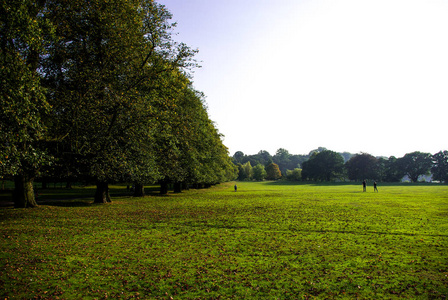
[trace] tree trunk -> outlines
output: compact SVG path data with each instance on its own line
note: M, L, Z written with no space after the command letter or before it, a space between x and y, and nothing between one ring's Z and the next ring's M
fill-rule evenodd
M175 182L174 185L174 193L181 193L182 189L182 186L180 182Z
M111 202L111 198L109 192L108 183L106 182L97 182L97 187L94 200L94 203L106 203Z
M133 196L136 197L144 197L145 195L144 186L143 184L135 183L135 187Z
M168 193L168 182L166 181L161 181L160 184L161 185L160 190L160 194L164 195Z
M419 175L417 174L418 175L414 174L410 174L409 177L411 181L411 182L415 183L419 181L418 180Z
M33 185L34 177L29 176L25 175L18 175L14 177L15 185L15 189L13 195L14 204L16 208L21 208L36 207L37 203L35 197Z

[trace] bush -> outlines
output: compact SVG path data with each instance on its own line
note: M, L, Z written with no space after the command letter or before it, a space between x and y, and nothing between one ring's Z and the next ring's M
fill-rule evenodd
M292 181L301 181L302 177L302 169L296 168L293 170L286 170L286 176L287 180Z

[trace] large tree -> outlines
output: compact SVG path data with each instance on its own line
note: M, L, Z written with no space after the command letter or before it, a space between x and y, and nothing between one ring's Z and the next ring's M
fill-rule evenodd
M267 173L266 178L268 180L277 180L281 178L282 176L279 166L275 163L271 163L265 167Z
M273 162L272 157L268 151L264 150L260 150L256 155L257 158L260 164L264 165L262 166L266 166L269 164Z
M328 150L324 150L320 152L313 152L309 160L303 163L302 178L311 180L322 181L329 181L339 177L343 170L344 161L343 157L339 154L333 151Z
M406 155L398 160L399 165L403 173L409 177L412 182L417 182L420 175L424 175L429 174L432 164L432 156L430 153L426 153L415 151L415 152L404 154Z
M267 173L265 169L264 165L261 164L257 164L254 168L253 166L253 178L258 181L262 181L267 177Z
M13 0L0 2L0 45L1 49L0 62L0 77L2 89L0 96L0 162L1 170L4 176L13 176L15 181L14 202L16 207L33 207L37 205L34 195L33 186L34 179L39 169L51 160L42 144L47 138L47 127L44 121L46 116L49 112L50 106L46 100L39 70L42 57L45 53L45 37L50 38L52 26L46 19L45 1Z
M33 206L32 180L41 167L54 155L54 164L45 171L49 175L61 174L65 177L75 177L97 182L95 203L109 202L108 183L120 180L133 181L143 195L143 184L159 180L177 183L182 181L210 184L234 178L235 169L222 142L222 137L207 114L202 95L193 89L188 74L190 68L196 66L193 57L196 52L185 45L172 40L171 14L164 7L151 0L116 0L113 5L103 0L50 0L33 2L12 0L1 4L2 64L1 72L2 84L6 89L1 95L2 112L0 116L1 142L0 163L2 176L15 176L22 197L21 206Z
M157 117L158 121L156 125L155 136L156 151L154 153L161 177L161 193L167 193L168 184L175 184L175 189L178 193L181 187L189 184L198 185L209 185L234 178L234 167L228 154L228 150L222 143L221 136L210 119L205 106L203 93L194 90L188 78L178 71L174 71L163 76L165 80L156 93L153 106L157 111Z
M345 164L345 168L347 169L348 177L351 180L357 180L361 181L365 179L369 179L374 180L378 178L378 160L373 156L367 153L360 153L362 154L357 154L349 159Z
M273 162L277 164L282 174L286 174L286 171L289 167L291 170L290 165L290 161L291 155L288 150L287 150L283 148L279 148L276 153L273 157Z
M244 159L246 155L241 151L236 151L238 152L235 152L232 158L234 163L236 164L240 163L241 164L245 162Z
M448 152L446 149L445 151L441 151L433 155L433 166L431 169L433 175L433 179L436 180L444 182L448 182Z
M404 174L399 165L398 160L396 157L392 156L387 159L383 158L379 158L377 166L378 166L378 175L379 180L387 182L398 182L402 179Z
M83 0L74 0L69 3L55 0L51 2L49 9L53 21L57 26L58 41L49 47L50 55L45 66L46 81L54 107L53 116L55 131L65 138L60 149L74 158L69 160L75 162L72 166L97 182L96 203L109 202L108 185L110 181L121 180L124 173L141 181L144 173L149 174L146 178L156 178L159 172L152 168L151 153L155 147L148 146L152 138L154 124L158 123L156 113L153 107L155 102L153 91L161 87L162 74L189 66L194 52L184 45L172 42L171 37L170 13L162 6L150 0L131 1L119 0L112 5L102 0L91 1ZM145 158L145 163L139 163L140 158Z
M249 161L244 164L239 164L238 167L239 172L238 173L238 180L242 181L245 180L251 180L253 176L253 167L252 167L250 162Z

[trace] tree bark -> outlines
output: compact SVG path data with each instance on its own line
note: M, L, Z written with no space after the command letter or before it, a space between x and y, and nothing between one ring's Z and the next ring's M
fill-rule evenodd
M168 193L168 182L166 181L161 181L160 184L161 185L160 190L160 194L164 195Z
M14 177L15 189L13 193L14 205L17 208L30 208L38 206L35 197L33 185L34 177L26 175L18 175Z
M181 193L182 191L182 184L179 182L175 182L174 185L174 193Z
M414 174L410 174L409 177L411 181L411 182L415 183L419 181L418 180L419 175L417 174L418 175Z
M133 196L136 197L144 197L145 195L144 186L143 184L135 183L135 187Z
M111 202L111 198L109 192L108 183L106 182L97 182L97 187L94 199L94 203L107 203Z

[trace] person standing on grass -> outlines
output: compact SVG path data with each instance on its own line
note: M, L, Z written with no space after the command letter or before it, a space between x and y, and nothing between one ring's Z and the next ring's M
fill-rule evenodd
M373 185L374 185L374 193L375 191L378 192L376 180Z
M363 180L362 184L363 186L363 192L366 192L366 180Z
M235 193L237 190L237 185L235 184L234 189Z

